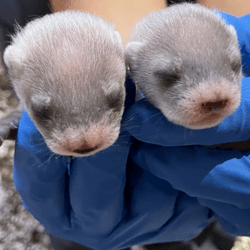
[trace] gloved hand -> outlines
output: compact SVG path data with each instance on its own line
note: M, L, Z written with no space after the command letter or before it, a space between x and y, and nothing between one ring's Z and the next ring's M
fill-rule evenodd
M147 171L164 180L171 184L174 189L182 191L191 197L196 197L200 204L209 208L213 211L213 215L228 233L236 235L241 235L250 236L250 230L249 226L250 220L250 149L245 151L213 149L200 146L166 147L143 143L138 145L134 144L130 153L133 163Z

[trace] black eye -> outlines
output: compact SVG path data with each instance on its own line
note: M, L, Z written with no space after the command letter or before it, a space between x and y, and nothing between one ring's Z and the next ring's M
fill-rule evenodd
M171 87L171 86L175 85L175 83L179 80L180 80L181 77L179 73L170 73L163 71L156 71L154 74L158 79L159 86L165 88Z
M231 68L235 73L239 74L241 70L242 65L240 60L236 60L231 63Z
M110 109L114 109L115 112L117 112L121 110L123 106L124 102L124 96L122 91L116 91L114 92L113 92L107 96L107 102Z
M39 104L33 103L31 106L31 108L33 112L33 113L39 121L45 121L51 119L53 114L52 112L52 108L50 106Z

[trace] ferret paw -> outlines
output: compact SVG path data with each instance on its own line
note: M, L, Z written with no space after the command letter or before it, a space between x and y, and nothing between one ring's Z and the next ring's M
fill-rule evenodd
M17 109L17 110L12 111L12 112L1 120L0 121L0 146L1 146L4 140L14 140L16 139L17 131L18 126L22 115L22 111L21 111Z

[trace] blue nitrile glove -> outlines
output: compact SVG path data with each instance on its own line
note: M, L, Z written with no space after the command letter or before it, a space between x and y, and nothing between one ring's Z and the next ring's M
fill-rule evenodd
M154 108L146 102L141 101L125 111L122 132L115 146L90 157L70 160L66 157L52 157L41 136L25 112L22 118L18 133L14 163L14 182L24 201L27 208L45 227L53 235L75 241L95 249L109 250L127 247L131 245L178 240L186 240L193 237L206 226L213 213L208 207L214 209L214 214L227 230L239 232L247 231L242 222L241 212L245 214L244 208L248 209L247 192L239 183L243 182L247 184L249 179L245 177L248 161L240 160L242 153L234 152L229 159L229 153L220 154L220 150L213 149L213 155L211 150L195 146L191 147L162 147L153 144L165 145L166 141L170 145L213 144L250 138L249 133L250 125L245 113L249 110L249 100L245 98L237 112L208 134L208 130L198 132L185 129L167 122L162 123L154 118L161 115L158 110ZM234 161L239 170L235 175L232 170L227 174L227 160L237 157ZM135 141L128 158L128 152L131 139L128 132L141 141ZM250 87L247 79L243 81L243 94L247 95ZM217 192L222 185L222 191L212 194L206 186L213 187ZM194 178L201 178L203 174L206 181L204 185ZM187 161L180 161L184 154L190 155ZM228 215L233 212L237 212L236 216L230 220ZM236 174L237 185L233 185L229 180L234 179ZM186 165L192 170L193 174L187 174ZM215 171L215 176L209 173L218 167L219 171ZM201 160L207 163L201 172L202 165ZM168 168L172 178L166 176ZM226 208L231 204L234 209ZM186 148L194 148L190 152ZM183 171L178 179L179 171ZM219 164L225 164L222 169ZM222 212L224 208L225 219ZM125 167L127 163L127 175ZM238 194L241 199L237 200ZM151 145L143 142L153 143ZM154 137L150 136L154 132Z
M170 183L173 188L184 192L191 197L196 197L201 204L209 208L213 211L214 215L217 220L224 228L228 232L232 234L250 236L250 149L246 151L211 149L200 146L194 146L172 147L157 146L153 144L141 143L138 145L134 144L131 153L132 161L140 167L160 178Z

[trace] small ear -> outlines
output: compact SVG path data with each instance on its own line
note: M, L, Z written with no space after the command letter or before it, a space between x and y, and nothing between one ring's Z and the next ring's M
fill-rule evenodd
M47 96L43 93L38 93L34 94L32 97L31 95L31 100L32 104L38 105L49 106L51 102L51 98L48 96Z
M7 68L14 67L12 66L20 65L21 63L21 59L23 62L23 53L17 49L16 46L12 45L9 45L5 50L3 55L4 63L6 64Z
M22 68L23 62L25 61L26 57L26 52L22 49L18 48L18 46L11 44L13 45L9 45L5 50L3 56L4 63L6 64L7 68Z
M10 68L11 62L11 57L12 59L11 53L13 50L14 49L12 45L9 45L5 50L3 55L4 63L6 64L7 68Z
M144 44L141 42L129 42L126 47L125 50L125 55L126 65L130 67L130 66L133 62L134 61L137 59L138 55L138 54L142 49Z
M37 94L31 97L31 109L33 113L40 121L46 119L46 120L51 118L53 114L53 111L51 105L51 99L49 96L45 96L41 94Z
M233 37L237 39L237 33L235 28L233 28L235 27L231 25L227 25L228 29L229 30Z
M115 36L116 36L118 41L122 44L123 44L123 41L121 36L119 32L117 31L115 31Z

